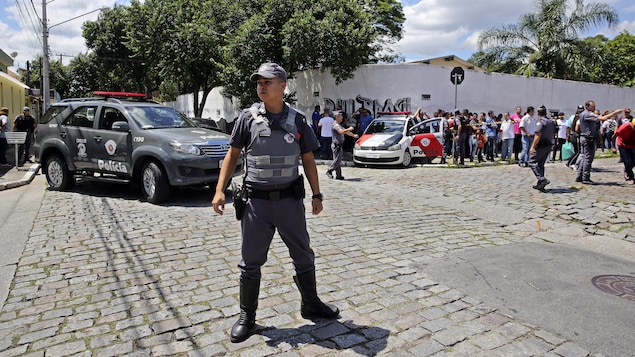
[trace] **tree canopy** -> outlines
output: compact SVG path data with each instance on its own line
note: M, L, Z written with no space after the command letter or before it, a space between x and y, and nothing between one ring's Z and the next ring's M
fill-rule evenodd
M478 42L480 48L485 50L485 55L481 57L489 62L506 63L516 68L516 73L531 76L540 76L552 78L571 79L576 79L576 73L587 71L587 65L586 54L581 51L579 35L584 32L605 24L612 27L618 23L618 16L616 10L608 4L598 3L584 4L583 0L537 0L535 4L535 12L523 14L516 23L504 25L487 29L480 34Z
M142 2L133 0L130 6L117 6L102 15L95 21L84 23L84 35L90 54L76 57L71 64L72 82L84 91L102 88L158 94L160 100L173 100L178 94L195 93L195 114L200 117L207 96L214 87L223 86L226 95L237 96L242 107L257 99L253 85L247 81L249 76L262 62L276 62L283 66L291 76L298 70L317 69L331 72L338 82L351 78L356 68L366 63L399 61L398 55L392 52L391 44L401 39L404 17L401 3L396 0L362 0L354 1L320 0L308 2L301 0L149 0Z

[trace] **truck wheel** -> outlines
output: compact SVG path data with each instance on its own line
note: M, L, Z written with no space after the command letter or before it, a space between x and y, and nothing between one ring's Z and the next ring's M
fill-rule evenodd
M170 186L166 174L160 165L153 161L145 163L142 170L142 178L141 187L143 196L149 203L158 203L166 201L169 197L170 193Z
M51 155L46 161L46 178L50 188L57 191L61 191L69 189L74 186L75 182L74 174L70 171L64 159L58 155Z

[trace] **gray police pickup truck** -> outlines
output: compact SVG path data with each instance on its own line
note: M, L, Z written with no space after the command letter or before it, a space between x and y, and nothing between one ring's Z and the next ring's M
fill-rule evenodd
M160 203L169 199L172 187L213 185L217 182L222 162L229 148L229 135L199 127L174 109L146 99L144 94L116 92L94 92L95 98L66 99L52 105L40 119L35 137L34 148L37 160L41 165L51 190L67 190L75 184L76 178L134 184L140 187L142 195L150 203ZM234 170L234 177L243 174L242 157Z

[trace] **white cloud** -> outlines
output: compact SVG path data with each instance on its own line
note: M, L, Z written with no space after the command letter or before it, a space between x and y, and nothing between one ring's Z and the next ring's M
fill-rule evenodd
M59 59L59 54L73 56L87 51L82 33L82 24L86 21L93 21L97 19L99 11L93 12L84 16L83 15L94 10L104 7L112 8L114 4L113 0L67 0L49 2L47 6L47 23L49 27L49 47L52 60ZM14 60L14 67L26 68L26 62L39 56L43 53L42 36L42 6L24 5L30 2L19 2L20 8L16 7L16 2L12 2L12 5L3 7L3 14L0 18L0 31L3 35L3 41L2 50L8 53L17 52L18 56ZM65 65L71 58L63 57Z
M405 56L407 61L436 57L453 54L466 59L478 50L477 42L479 34L486 28L496 27L505 24L515 23L521 15L535 10L535 4L533 0L481 0L468 2L464 0L402 0L405 17L404 28L405 33L403 39L397 43L397 50ZM601 2L609 4L616 8L622 21L616 29L597 29L592 35L596 33L602 33L611 38L623 30L627 30L631 33L635 33L635 6L631 5L631 0L588 0L584 3L595 2Z

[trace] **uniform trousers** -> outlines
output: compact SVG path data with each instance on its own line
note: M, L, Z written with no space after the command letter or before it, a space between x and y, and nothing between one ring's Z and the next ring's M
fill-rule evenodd
M337 177L342 177L341 164L343 157L343 147L340 143L334 142L331 144L331 148L333 156L332 161L328 169L330 171L335 171Z
M549 156L551 149L550 144L544 147L536 148L533 155L530 155L528 164L537 179L539 183L546 180L545 175L545 163Z
M289 250L297 275L316 269L314 268L315 255L310 246L310 239L306 226L305 208L303 200L297 200L291 197L278 200L269 200L253 198L248 199L243 217L241 221L242 243L242 258L238 266L241 272L241 278L246 279L259 280L261 276L261 267L267 260L268 251L276 229Z
M634 180L635 178L633 170L635 166L635 148L627 148L622 146L618 146L620 154L620 158L622 159L624 165L625 179L630 180Z
M581 160L580 165L577 172L577 181L585 181L590 180L591 167L593 162L597 144L595 139L591 137L581 136L580 139L580 154Z

